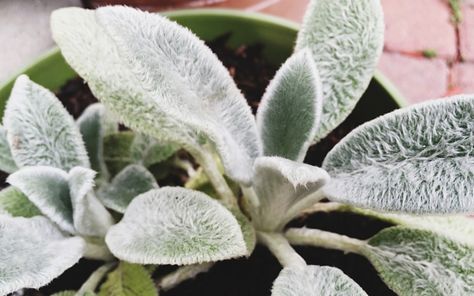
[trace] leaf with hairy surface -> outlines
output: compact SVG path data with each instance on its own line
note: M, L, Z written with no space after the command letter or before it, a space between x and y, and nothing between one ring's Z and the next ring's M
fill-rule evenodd
M143 264L166 264L181 265L216 261L243 256L247 254L247 247L240 227L235 217L221 204L203 193L178 187L165 187L163 188L149 191L135 198L128 207L122 220L111 228L106 237L106 241L111 251L116 257L129 262Z
M158 292L152 279L148 271L142 266L121 261L116 269L108 274L106 281L101 285L100 289L99 296L158 296Z
M44 217L22 218L24 217L10 217L0 215L0 295L5 295L23 288L33 288L37 289L49 283L79 261L83 253L85 245L84 241L78 237L69 238L60 232L54 224Z
M309 47L311 51L321 78L323 89L323 106L321 124L316 133L315 141L322 139L348 116L366 89L373 75L383 48L383 36L384 32L383 13L380 0L341 0L337 1L331 0L312 0L307 10L301 29L298 34L296 46L296 52Z
M375 267L386 284L400 296L433 296L456 295L474 295L474 247L460 243L430 231L413 229L402 227L391 227L380 232L370 239L367 247L363 248L362 252Z
M271 296L308 296L312 295L325 296L331 296L335 295L342 296L368 296L359 285L337 268L326 266L319 266L309 265L311 266L299 267L287 267L282 270L273 285Z
M4 127L0 125L0 170L7 173L12 173L17 170L18 170L18 168L12 156L10 146L8 142L7 137L6 131Z
M26 75L22 75L17 78L11 94L6 106L3 121L14 160L19 167L32 166L50 166L68 171L75 166L90 167L88 156L81 135L72 118L56 97L47 89L33 82Z
M270 83L261 101L257 115L257 124L263 144L265 156L277 156L302 162L308 149L313 140L321 117L322 95L322 88L320 79L310 50L302 50L290 57L280 69Z
M323 168L328 171L332 178L324 190L329 199L384 211L399 211L413 213L457 213L474 211L474 143L472 134L474 129L474 95L462 95L417 105L392 112L362 125L354 130L330 151L323 163Z
M249 107L224 66L204 43L189 31L159 15L147 13L125 7L103 7L94 11L72 8L56 10L52 15L52 26L53 36L69 64L87 81L94 94L101 100L129 126L155 137L161 141L179 144L195 154L203 153L202 143L208 140L213 143L222 160L227 174L237 180L248 184L252 175L253 160L262 153L255 123Z
M0 208L10 215L16 217L28 217L26 218L42 215L41 211L30 201L26 195L25 195L15 187L10 186L0 191Z

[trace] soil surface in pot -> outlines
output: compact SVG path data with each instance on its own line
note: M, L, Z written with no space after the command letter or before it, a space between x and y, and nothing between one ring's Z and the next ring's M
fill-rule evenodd
M161 292L159 296L186 296L190 295L223 296L257 296L270 295L272 284L282 268L267 249L258 245L251 257L216 263L209 272L198 275L195 279L187 281L175 288L165 292ZM248 46L244 45L236 49L229 49L226 44L230 35L224 35L208 43L227 68L239 87L243 91L254 114L266 87L278 68L265 61L262 51L264 47L259 44ZM368 261L361 256L320 248L296 247L297 252L302 255L308 264L336 266L352 278L370 295L379 295L390 296L396 294L386 287ZM314 165L320 166L325 156L333 146L355 127L378 116L396 109L398 105L388 100L376 100L385 94L378 84L372 83L352 114L337 128L323 140L309 149L305 162ZM292 221L290 226L303 226L331 231L361 239L367 239L382 229L391 225L376 220L348 213L319 213ZM92 271L102 264L96 261L82 260L78 264L40 291L28 290L23 294L13 295L41 296L64 290L78 289ZM72 115L77 118L88 105L97 101L87 86L79 77L68 82L58 91L57 95ZM157 278L175 269L171 266L160 266L153 276Z

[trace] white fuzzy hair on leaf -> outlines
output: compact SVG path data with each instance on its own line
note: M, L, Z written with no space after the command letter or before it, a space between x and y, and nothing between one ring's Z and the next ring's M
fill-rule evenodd
M200 150L204 139L212 142L221 158L227 174L238 181L249 183L254 159L262 153L255 122L249 107L224 66L204 43L188 30L156 14L151 14L124 7L103 7L94 12L75 8L56 10L52 16L52 25L53 35L67 61L88 83L95 95L100 99L129 126L135 129L154 136L163 141L181 144L192 152Z
M369 240L369 246L365 248L364 254L373 264L385 283L400 296L415 296L474 295L474 247L461 244L430 231L412 229L401 227L392 227L382 231Z
M383 13L380 0L312 0L306 11L302 26L297 38L296 51L309 48L312 52L323 85L323 107L321 124L316 134L315 141L322 139L348 116L368 86L374 72L383 48L383 39L384 30Z
M320 266L310 265L303 267L287 267L282 270L272 286L272 296L335 296L368 296L359 285L337 268L326 266Z
M309 207L318 201L313 194L329 181L329 176L325 171L320 168L279 157L258 157L255 163L255 173L253 186L260 203L253 221L258 229L269 231L280 230L292 219L307 207Z
M235 217L223 206L215 200L201 192L177 187L166 187L159 189L152 190L135 198L128 207L122 220L111 228L106 237L106 242L110 250L116 257L131 263L148 264L165 264L182 265L216 261L243 256L247 255L247 247L240 227Z
M327 170L333 179L324 189L329 199L384 211L398 211L414 213L458 213L474 211L474 95L452 97L421 104L392 112L362 125L351 132L329 152L322 166Z
M257 125L263 145L265 156L278 156L297 161L302 162L310 145L313 141L321 118L322 104L322 86L311 52L305 49L292 55L283 65L270 83L260 103L257 115Z
M22 75L17 78L6 106L3 122L7 133L7 137L14 160L19 167L32 166L51 166L68 171L75 166L90 167L88 156L80 133L71 115L69 115L58 99L47 89L33 82L26 75Z
M4 127L0 125L0 170L7 173L12 173L17 170L18 170L18 167L15 162L11 153L11 151L9 143L8 143L6 131Z
M49 283L80 260L82 256L85 245L84 240L78 237L69 238L65 236L58 230L54 224L44 217L23 218L21 217L9 217L4 215L0 215L0 295L5 295L16 291L23 288L32 288L37 289Z

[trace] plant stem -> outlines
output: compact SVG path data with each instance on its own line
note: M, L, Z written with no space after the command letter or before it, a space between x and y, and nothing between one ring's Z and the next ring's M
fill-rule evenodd
M220 172L218 168L215 160L212 154L208 151L202 150L189 151L201 166L208 177L210 181L221 198L223 203L230 208L238 208L237 200L229 186Z
M366 242L362 240L356 239L330 232L314 229L300 228L302 229L294 228L290 228L285 235L288 240L291 244L298 245L303 245L333 249L339 250L345 252L349 252L357 254L362 254L363 249L367 246Z
M323 212L327 213L337 211L341 211L348 210L349 206L340 203L334 202L319 202L306 209L301 213L304 214L310 214L318 212Z
M97 288L97 287L104 277L112 268L116 266L116 262L112 262L105 264L100 267L93 272L75 295L78 296L83 296L85 293L90 292L94 292Z
M284 223L285 224L290 221L296 217L300 216L303 211L312 206L320 201L325 198L325 195L321 189L319 189L295 204L288 210L283 221Z
M181 267L169 274L160 279L157 283L157 287L161 290L166 291L173 288L186 280L191 279L197 276L198 274L206 272L215 264L211 262L209 263L198 264Z
M188 175L191 178L197 174L195 173L197 173L192 164L190 161L181 159L177 156L175 156L172 161L173 164L177 167L184 170Z
M306 262L291 246L288 241L283 235L284 234L277 233L257 232L257 237L259 242L268 247L268 248L278 260L283 267L298 266L306 266Z

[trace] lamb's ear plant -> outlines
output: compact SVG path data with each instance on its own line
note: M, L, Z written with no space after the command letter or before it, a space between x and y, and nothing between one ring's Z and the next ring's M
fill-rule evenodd
M211 268L213 262L252 254L256 241L268 247L284 268L273 284L272 295L366 295L363 289L336 267L308 265L291 245L303 245L330 248L362 255L373 264L388 287L400 295L469 295L474 293L474 264L473 221L462 216L434 216L440 214L462 214L474 211L474 95L452 97L396 111L360 126L333 148L320 168L302 163L309 146L322 138L346 118L368 85L383 46L383 18L379 0L312 0L298 36L295 52L280 68L263 97L256 119L224 67L204 43L187 30L161 16L125 7L105 7L94 10L71 8L57 10L51 15L53 36L68 63L84 78L103 105L93 105L74 123L51 93L22 76L18 79L6 109L0 149L5 152L0 160L0 168L13 174L8 179L12 186L0 192L0 205L4 213L0 217L0 295L27 287L40 287L59 275L83 256L110 261L93 273L76 295L98 292L102 295L157 295L158 290L166 290ZM287 228L288 222L303 214L318 211L349 211L387 221L395 225L380 232L367 241L317 229ZM146 167L170 158L179 147L187 150L201 167L197 170L189 163L178 165L187 169L190 180L185 187L158 187L155 176ZM107 141L117 141L117 150L125 151L119 172L111 169L112 158L105 147ZM175 271L153 281L148 268L163 264L184 265ZM120 133L108 110L133 131ZM193 189L208 181L213 187L213 193L207 194ZM101 286L97 286L106 273L108 277ZM45 246L39 255L36 249L38 245ZM116 225L109 211L120 221ZM94 178L100 186L93 188ZM236 183L240 190L231 189Z

